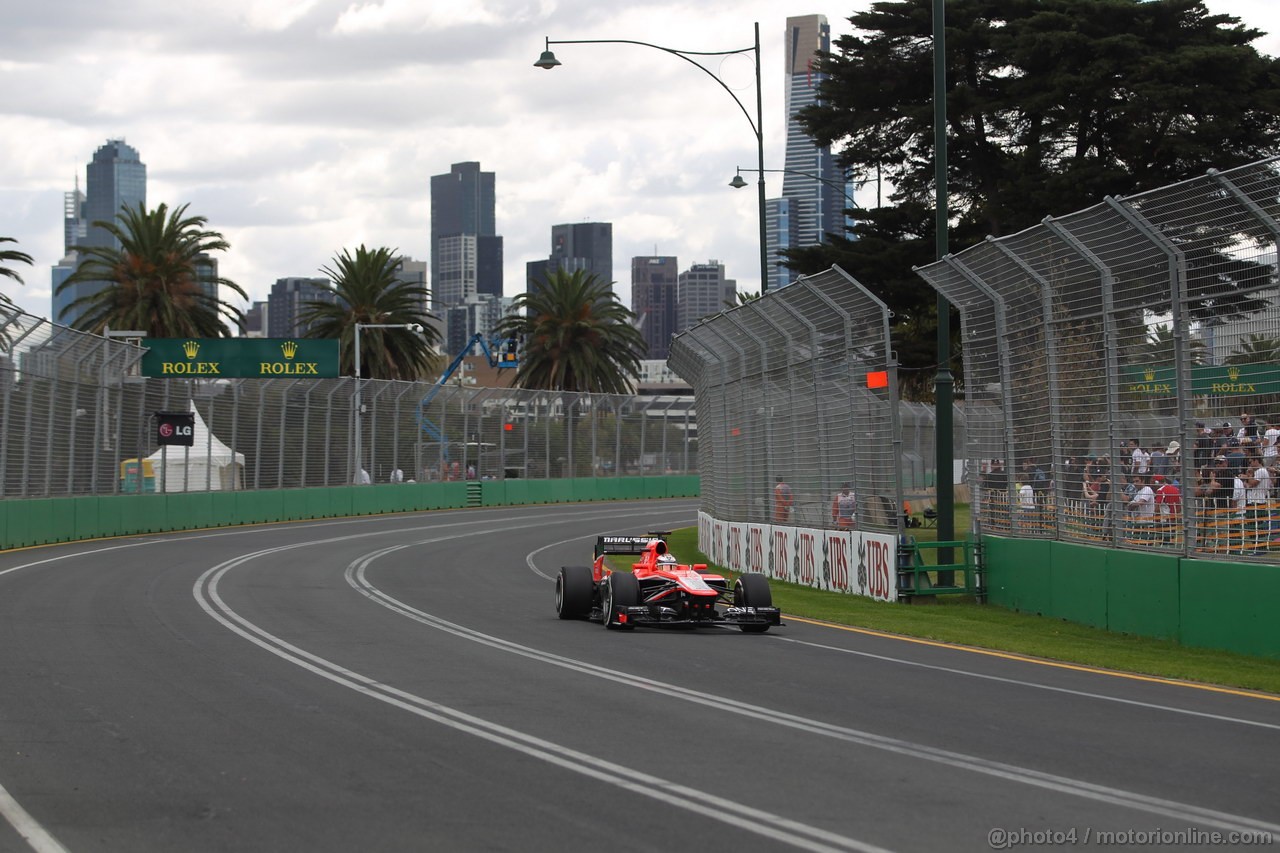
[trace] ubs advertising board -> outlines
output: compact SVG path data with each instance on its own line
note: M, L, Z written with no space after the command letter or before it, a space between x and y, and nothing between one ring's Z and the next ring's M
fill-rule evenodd
M179 338L165 339L144 339L144 344L148 349L140 363L143 376L158 378L334 378L339 376L339 342L335 339L215 338L209 339Z
M896 601L896 540L894 535L859 531L824 530L763 523L723 522L701 511L699 517L699 547L714 563L738 572L762 572L771 578L831 591L862 595L885 601Z

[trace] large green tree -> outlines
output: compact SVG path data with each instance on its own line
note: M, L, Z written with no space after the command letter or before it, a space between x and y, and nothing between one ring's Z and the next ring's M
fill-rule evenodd
M19 283L23 283L21 276L8 265L15 263L33 264L33 259L29 254L15 249L2 249L0 253L0 277L12 279ZM0 310L10 310L16 307L8 294L0 292ZM0 243L17 243L13 238L0 237Z
M346 248L321 270L331 281L323 287L333 296L333 300L319 300L306 303L299 315L299 325L307 329L308 338L337 338L340 342L340 370L346 376L354 373L356 326L414 325L422 326L420 333L402 328L362 328L360 335L360 359L363 378L399 380L416 380L424 377L435 367L437 359L432 349L439 336L426 311L428 290L398 278L399 256L396 249L384 247L368 248L362 244L352 253Z
M629 394L639 371L639 359L647 349L643 337L633 324L635 314L617 299L610 283L579 269L571 273L560 269L548 275L539 287L516 297L513 313L504 318L496 329L498 334L522 340L521 362L512 384L531 389Z
M83 258L75 272L57 287L59 293L81 282L104 282L106 287L75 300L62 310L63 315L82 311L74 325L83 331L100 332L107 328L143 330L151 337L228 337L233 334L223 320L243 330L243 313L231 303L204 291L207 282L226 287L247 300L245 290L228 278L201 276L208 254L230 248L220 232L205 230L206 217L186 215L187 204L170 211L165 203L150 211L141 205L123 207L114 222L95 221L119 242L119 247L77 246Z
M947 0L947 126L951 246L958 251L989 235L1002 236L1028 228L1050 214L1063 214L1098 203L1105 195L1127 195L1280 152L1280 61L1259 55L1249 44L1261 34L1224 15L1213 15L1197 0ZM884 0L850 18L856 33L838 39L835 50L820 61L819 103L800 112L800 122L819 144L834 146L840 163L858 180L880 175L893 190L885 208L853 211L853 239L837 234L830 243L787 252L791 267L812 273L837 263L877 293L896 313L895 337L904 367L926 368L934 359L935 293L910 270L934 260L933 183L932 0ZM1253 268L1238 270L1239 289L1246 292L1259 273ZM1220 300L1204 312L1227 308Z

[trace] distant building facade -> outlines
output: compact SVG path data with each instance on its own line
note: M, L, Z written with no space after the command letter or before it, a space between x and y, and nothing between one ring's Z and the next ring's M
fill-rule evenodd
M822 76L816 69L818 54L830 50L830 29L825 16L816 14L787 18L785 40L785 106L787 118L785 166L781 199L785 204L775 206L766 218L766 244L769 260L769 289L784 286L797 278L799 274L783 266L780 250L825 242L827 233L844 233L850 188L829 147L816 145L797 120L799 111L818 102L817 89Z
M497 235L495 217L496 183L495 173L482 171L478 162L453 163L449 173L431 176L430 275L431 303L436 309L463 304L468 296L480 293L502 296L503 290L503 238Z
M632 258L631 271L631 307L636 316L640 331L647 345L647 359L664 359L668 358L670 338L677 332L677 311L678 261L676 256L641 256Z
M92 225L94 221L114 222L122 207L146 206L146 167L137 151L122 139L110 139L96 150L86 168L86 192L81 194L78 186L70 193L64 195L64 242L67 255L53 270L52 320L73 326L84 312L82 308L68 309L78 299L95 294L108 285L104 282L81 282L58 294L57 288L71 273L65 271L68 259L74 257L72 272L81 259L71 249L75 246L119 248L119 243L106 229Z
M296 337L305 333L306 327L300 325L299 319L307 303L323 301L336 304L337 296L325 288L330 282L325 278L285 277L277 280L272 287L267 300L267 337L276 338Z
M612 223L593 222L552 225L552 247L548 263L549 269L571 272L581 270L596 276L605 283L613 284Z
M703 318L720 312L736 303L737 293L736 280L726 278L724 265L713 259L701 264L693 264L690 269L679 274L676 305L676 333L686 331Z

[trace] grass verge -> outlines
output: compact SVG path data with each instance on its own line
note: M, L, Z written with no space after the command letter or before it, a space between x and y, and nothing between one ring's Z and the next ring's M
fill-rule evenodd
M896 634L1003 651L1102 668L1280 694L1280 662L1228 652L1185 647L1174 642L1111 632L1054 618L1016 612L955 597L940 597L936 603L902 604L876 601L865 597L824 591L771 579L774 604L785 614ZM697 528L686 528L672 532L667 541L672 551L684 562L711 562L697 547ZM921 540L930 532L913 530Z

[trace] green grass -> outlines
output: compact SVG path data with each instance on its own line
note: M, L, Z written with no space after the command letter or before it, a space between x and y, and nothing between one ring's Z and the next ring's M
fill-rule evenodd
M1263 691L1280 694L1280 662L1228 652L1185 647L1170 641L1120 634L1052 618L1016 612L954 596L912 604L882 602L861 596L823 591L771 579L774 603L784 614L901 635L1015 653L1102 668ZM684 562L711 562L697 547L697 528L676 530L667 538L671 550ZM962 527L958 506L956 527L958 536L968 529L967 506ZM934 537L931 529L912 529L921 541Z

